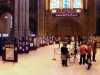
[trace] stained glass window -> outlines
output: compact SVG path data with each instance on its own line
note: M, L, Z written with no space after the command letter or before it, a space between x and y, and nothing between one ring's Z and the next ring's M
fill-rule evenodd
M50 0L50 9L61 8L59 9L66 8L82 8L83 6L82 7L83 3L82 1L84 0Z
M70 0L63 0L63 8L70 8Z
M59 7L59 3L60 5L59 0L51 0L50 3L50 9L60 8Z
M81 1L83 0L75 0L74 3L74 8L82 8L82 2Z

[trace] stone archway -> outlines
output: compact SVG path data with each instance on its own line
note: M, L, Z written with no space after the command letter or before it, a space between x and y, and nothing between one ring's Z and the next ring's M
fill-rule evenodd
M67 35L77 35L81 34L81 30L80 23L77 21L78 20L70 17L67 18L64 18L60 19L55 22L56 23L54 29L56 31L54 31L56 35L64 36Z
M10 34L10 30L13 26L12 27L13 23L13 15L12 14L8 12L5 12L1 14L0 19L0 33L6 33Z

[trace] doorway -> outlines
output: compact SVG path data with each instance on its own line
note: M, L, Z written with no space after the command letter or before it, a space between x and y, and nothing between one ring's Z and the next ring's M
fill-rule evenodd
M38 0L28 0L30 1L29 4L29 27L32 34L36 34L37 36L37 30L38 22L37 18L38 20L38 8L37 10L38 6L37 8L38 4Z
M98 0L96 0L96 34L100 36L100 1Z

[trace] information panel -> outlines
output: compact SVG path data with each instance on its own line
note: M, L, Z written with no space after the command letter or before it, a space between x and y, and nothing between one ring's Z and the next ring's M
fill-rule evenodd
M70 10L64 9L60 10L62 9L54 9L56 10L51 10L51 15L54 16L80 16L80 12L82 12L82 10L80 9Z
M3 61L13 62L17 62L18 58L18 55L17 50L18 50L17 46L17 42L15 38L7 37L3 37L4 41L3 45L2 58Z
M12 45L5 45L5 48L6 60L14 60L14 45L10 44Z
M12 48L6 48L6 60L14 60L14 49Z

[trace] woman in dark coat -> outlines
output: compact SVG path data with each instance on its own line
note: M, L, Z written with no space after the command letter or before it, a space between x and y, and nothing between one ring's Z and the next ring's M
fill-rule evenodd
M67 66L67 62L68 56L69 55L68 48L67 49L66 44L64 44L62 48L61 46L61 56L62 64L63 66Z
M95 55L96 57L96 47L97 41L95 40L93 40L93 46L92 44L93 50L93 57L92 58L93 62L96 62Z

